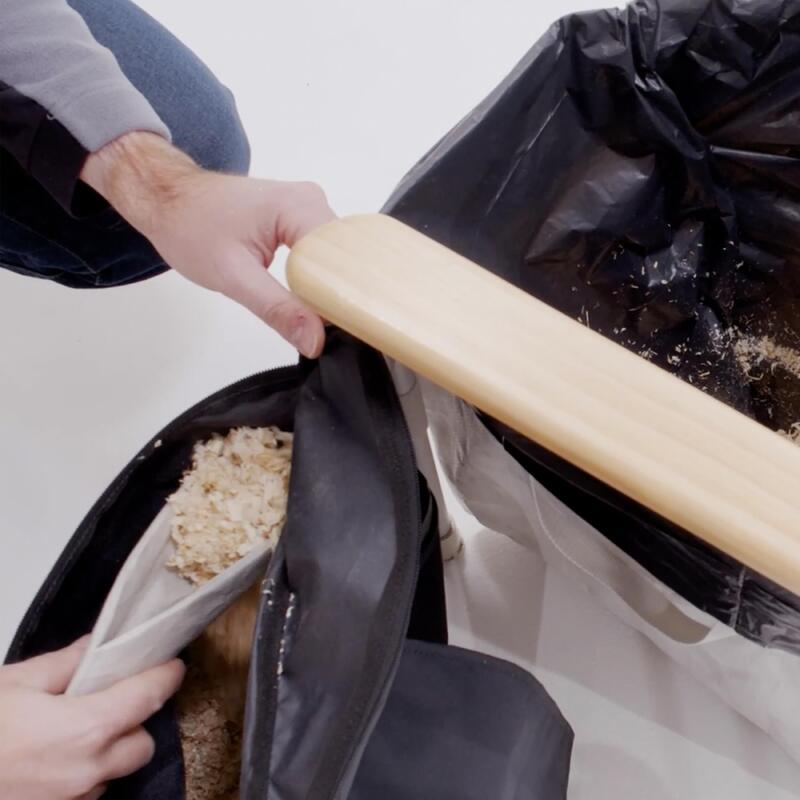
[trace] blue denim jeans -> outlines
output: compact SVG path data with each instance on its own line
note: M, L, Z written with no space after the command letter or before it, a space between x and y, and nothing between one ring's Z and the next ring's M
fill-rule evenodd
M172 132L174 144L206 168L244 174L249 168L250 150L231 94L199 59L164 28L129 0L69 0L70 5L82 15L97 40L112 51L129 80L144 94ZM148 242L112 209L105 207L83 218L72 217L2 149L0 149L0 265L21 274L50 279L75 288L96 288L136 282L167 270L167 266Z

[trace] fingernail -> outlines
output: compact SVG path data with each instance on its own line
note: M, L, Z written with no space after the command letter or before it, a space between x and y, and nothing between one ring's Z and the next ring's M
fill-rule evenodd
M291 342L302 355L309 358L315 355L317 342L315 333L311 326L302 321L292 328L290 339Z

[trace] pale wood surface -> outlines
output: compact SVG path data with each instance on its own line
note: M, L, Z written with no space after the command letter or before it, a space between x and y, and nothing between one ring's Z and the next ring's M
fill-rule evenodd
M326 318L617 489L794 592L800 595L800 448L739 413L392 218L366 214L334 221L303 238L291 252L286 270L291 288Z

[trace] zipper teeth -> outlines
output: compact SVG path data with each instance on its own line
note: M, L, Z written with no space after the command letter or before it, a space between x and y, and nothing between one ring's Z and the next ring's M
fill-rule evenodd
M412 498L409 510L410 518L405 520L416 536L416 544L411 553L411 558L416 560L418 574L421 555L419 549L423 538L422 525L423 521L420 507L421 487L420 475L410 430L392 377L385 359L381 354L377 354L384 369L387 381L382 387L382 396L379 402L387 402L393 409L395 420L411 466L411 480L407 488L411 489ZM355 732L356 741L360 741L375 726L378 715L385 704L400 662L412 611L414 590L412 589L401 626L402 634L391 649L391 657L392 667L383 674L383 685L377 697L373 691L367 710L363 713ZM348 780L358 753L351 743L338 773L334 778L333 786L327 787L329 800L344 800L341 796L342 784ZM401 474L399 481L397 475L392 475L390 481L402 486L405 482ZM365 394L369 394L369 389L364 386Z
M143 454L150 448L152 443L160 439L187 419L196 414L199 408L215 400L219 395L244 386L249 382L266 377L275 377L281 372L293 370L296 365L283 365L251 374L221 388L183 412L166 425L140 449L118 475L100 498L97 505L123 482L138 465ZM91 508L80 527L89 521L93 521L97 515Z
M150 442L160 437L190 415L194 414L199 407L212 401L220 395L234 389L242 387L246 384L257 379L276 376L282 372L288 372L297 368L297 364L286 364L277 366L269 369L253 373L234 382L226 385L217 390L212 394L194 404L165 426L142 450L146 449ZM139 451L129 466L135 465L136 458L143 451Z
M283 364L253 373L252 373L233 382L224 386L217 390L210 396L196 405L205 402L216 395L220 393L228 391L257 378L262 378L274 375L280 372L291 370L299 366L299 364Z
M283 365L251 374L232 383L226 385L204 399L199 401L176 417L165 426L140 449L118 475L100 498L96 506L98 512L106 506L98 507L101 501L127 479L133 470L139 465L141 457L149 450L154 442L159 440L174 428L178 426L187 419L196 414L199 408L213 401L220 395L244 386L249 382L268 377L275 377L281 372L293 370L296 365ZM93 522L98 515L92 508L88 513L80 527L91 520Z

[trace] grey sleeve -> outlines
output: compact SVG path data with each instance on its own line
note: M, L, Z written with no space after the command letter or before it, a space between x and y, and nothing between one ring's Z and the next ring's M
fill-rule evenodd
M136 130L150 131L169 138L169 130L142 94L128 81L111 52L96 41L81 16L63 0L0 0L0 143L63 204L69 205L76 180L86 156L124 133Z

